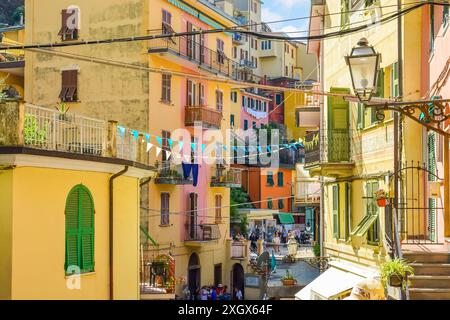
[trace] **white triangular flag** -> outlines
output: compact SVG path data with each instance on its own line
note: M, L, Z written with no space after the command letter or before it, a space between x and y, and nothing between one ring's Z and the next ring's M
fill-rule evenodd
M156 156L158 157L162 150L162 148L158 147L156 147Z
M169 159L172 153L169 151L165 151L166 153L166 159Z
M150 150L154 145L151 143L147 143L147 148L146 152L149 152Z

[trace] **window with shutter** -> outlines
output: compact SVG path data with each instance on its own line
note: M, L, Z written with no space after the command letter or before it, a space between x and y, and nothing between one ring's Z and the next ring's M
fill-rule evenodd
M217 222L221 222L222 218L222 195L216 195L215 198L215 221Z
M62 10L61 15L61 19L62 19L60 31L58 33L62 41L70 41L78 39L78 25L79 13L77 8L72 8L68 10L66 9Z
M170 224L170 194L168 193L161 193L161 225L165 226Z
M278 199L278 209L284 209L284 204L283 199Z
M273 172L268 172L267 175L266 181L268 186L272 186L274 185Z
M337 239L338 237L339 239L339 185L334 185L332 188L332 205L333 225L333 237Z
M172 16L171 13L165 10L162 10L162 33L165 34L169 34L174 33L174 32L171 25L172 20Z
M379 241L379 233L380 225L378 217L379 212L379 208L376 202L375 192L379 189L379 182L368 182L366 185L366 196L367 200L366 211L366 215L372 217L377 217L376 219L370 227L367 232L367 239L368 243L374 245L378 245Z
M428 169L430 172L428 175L428 181L433 182L431 181L436 181L436 172L437 168L436 153L436 136L437 136L435 132L430 132L428 136ZM437 205L436 203L436 199L432 198L429 198L428 201L429 202L428 223L429 234L430 240L435 241L436 235L436 209Z
M283 172L278 172L278 186L282 187L284 185Z
M77 185L70 191L66 201L65 214L66 243L65 262L65 269L67 274L73 274L78 270L82 273L93 272L95 264L94 259L94 205L92 196L88 189L82 185Z
M78 71L76 70L65 70L63 71L62 72L62 80L61 89L59 97L62 102L76 102L78 99L78 90L77 86L78 78Z
M272 198L268 198L268 200L267 205L268 209L273 209L273 205Z
M222 111L223 109L223 92L218 90L216 92L216 110L218 111Z
M163 74L162 75L162 94L161 98L162 102L169 103L171 102L171 75Z
M349 28L350 20L350 0L341 0L341 19L340 24L341 30L343 30Z

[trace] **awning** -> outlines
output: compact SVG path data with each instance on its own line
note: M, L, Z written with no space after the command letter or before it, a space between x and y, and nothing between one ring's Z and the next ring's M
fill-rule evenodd
M317 278L301 290L295 295L295 300L330 300L338 298L343 294L350 293L354 286L355 285L364 278L355 274L331 267L323 273Z
M283 224L294 224L295 222L293 215L289 213L279 213L278 215L280 223Z

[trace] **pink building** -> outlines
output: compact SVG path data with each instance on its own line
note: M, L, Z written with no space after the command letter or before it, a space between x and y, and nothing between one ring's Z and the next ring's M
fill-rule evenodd
M263 125L267 125L269 120L268 116L270 99L263 96L247 92L241 92L241 119L240 128L244 130L251 128L259 128Z

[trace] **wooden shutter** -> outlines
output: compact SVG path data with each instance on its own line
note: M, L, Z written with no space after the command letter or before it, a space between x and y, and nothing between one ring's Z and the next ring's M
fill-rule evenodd
M268 209L272 209L273 207L272 198L268 198L268 206L267 204L268 208Z
M333 230L333 234L334 238L339 238L339 185L334 185L332 188L332 202Z
M215 218L216 222L218 222L222 220L222 195L216 195L215 198Z
M282 186L284 185L283 176L283 172L278 172L278 186Z
M84 187L80 186L80 202L79 207L80 209L79 214L81 242L81 256L82 272L92 272L94 269L94 211L93 202L91 197L89 193Z
M223 110L223 93L221 91L217 90L216 91L216 110L221 111Z
M168 225L170 222L170 198L170 194L168 193L161 193L161 225Z
M66 71L62 71L62 78L61 89L59 97L63 102L73 102L77 100L77 95L78 71L76 70L64 70Z
M68 196L66 201L65 214L65 229L66 235L65 239L66 243L65 248L65 267L66 273L70 267L76 266L80 268L78 250L79 246L78 215L78 207L79 191L76 187Z
M428 136L428 170L431 172L428 175L428 181L436 181L436 176L435 178L437 164L436 163L436 133L430 132ZM428 224L429 234L430 240L435 241L436 235L436 199L430 198L428 200L429 205L428 214Z
M284 203L283 199L279 199L278 202L278 208L280 209L284 209Z
M365 113L364 104L360 103L358 103L357 106L357 129L361 130L364 129L364 117Z
M187 53L188 57L192 58L193 56L193 36L187 36ZM192 23L188 22L187 23L187 32L191 32L193 31L193 27Z
M194 105L193 98L193 82L191 80L187 80L187 106L192 106Z
M65 266L66 272L70 266L78 266L82 272L92 272L95 266L94 257L94 206L92 197L89 191L83 185L78 185L70 192L66 202L66 259Z
M199 100L200 106L204 106L206 105L205 100L205 88L204 84L199 84Z

